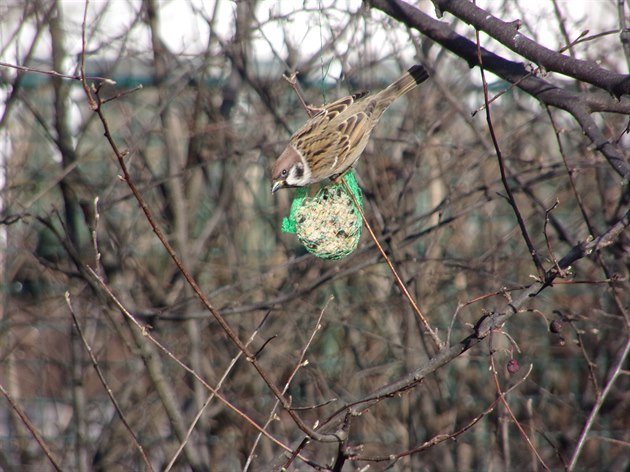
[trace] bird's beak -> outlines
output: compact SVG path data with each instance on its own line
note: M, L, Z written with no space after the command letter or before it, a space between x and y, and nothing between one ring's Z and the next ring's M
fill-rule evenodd
M271 190L272 194L274 193L281 188L282 188L285 186L285 182L282 180L276 180L278 181L274 181Z

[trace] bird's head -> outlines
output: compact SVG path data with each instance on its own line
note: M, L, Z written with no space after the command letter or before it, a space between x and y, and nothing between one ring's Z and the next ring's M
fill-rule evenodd
M311 183L311 172L307 164L301 155L293 146L289 145L283 152L276 161L272 169L272 186L271 191L273 193L282 188L299 187L303 187Z

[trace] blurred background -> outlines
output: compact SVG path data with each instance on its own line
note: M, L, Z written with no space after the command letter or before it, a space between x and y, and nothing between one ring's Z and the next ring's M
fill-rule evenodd
M220 392L248 416L289 447L296 447L305 435L285 412L272 413L275 397L243 358L230 367L238 351L194 294L152 230L121 174L115 155L79 81L11 66L77 76L85 53L85 72L103 101L102 110L115 144L126 151L125 163L162 231L200 287L244 342L256 333L251 345L261 366L282 389L308 346L306 360L288 386L287 395L309 426L324 420L335 411L426 363L437 353L366 232L354 254L339 261L317 260L279 227L289 212L294 190L270 193L270 166L308 116L283 75L295 72L308 104L318 105L359 90L379 90L416 62L426 64L432 78L392 106L381 121L356 169L366 215L405 283L443 342L454 343L469 335L475 322L532 283L537 273L506 195L484 113L480 71L412 29L360 1L142 1L125 2L9 1L0 6L0 53L1 251L0 384L6 392L0 411L0 470L51 470L50 462L17 411L24 411L64 470L141 470L148 468L134 444L141 444L154 470L163 470L176 455L175 470L264 470L283 450L215 399L205 408L179 456L176 450L211 392L139 332L86 269L95 268L120 303L168 350L213 387L229 371ZM349 443L365 460L348 461L343 470L494 470L535 470L542 468L504 408L500 406L454 440L390 461L386 457L413 449L439 434L452 434L481 414L498 397L489 362L491 355L504 389L533 371L508 397L510 407L548 467L564 469L588 416L607 383L619 349L628 339L630 245L627 231L605 251L579 261L566 277L539 294L498 332L401 395L383 400L353 421ZM489 73L489 96L504 92L492 105L493 126L501 147L510 185L534 245L548 270L578 242L602 234L628 210L629 190L568 113L544 105ZM478 2L479 6L505 21L522 20L521 33L555 51L587 30L592 38L564 52L614 72L628 73L619 27L627 12L614 2ZM627 358L599 411L580 457L578 470L626 470L630 461L630 400ZM293 470L333 467L337 445L312 442L292 465ZM627 152L627 115L602 112L594 118L609 138ZM73 323L66 293L89 346L135 437L124 428ZM536 72L561 89L583 92L593 87L562 75ZM513 61L525 61L484 34L483 46ZM441 20L474 42L475 30L448 14ZM417 8L435 18L433 4L420 0ZM506 371L511 358L522 366L517 374Z

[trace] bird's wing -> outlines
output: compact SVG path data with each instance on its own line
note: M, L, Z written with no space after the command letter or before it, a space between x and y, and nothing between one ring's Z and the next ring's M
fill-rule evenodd
M315 174L330 177L341 173L352 166L364 148L371 129L371 122L369 118L369 112L370 104L366 107L358 106L358 101L366 96L368 92L364 92L355 95L344 97L327 105L292 136L291 143L310 163L311 169Z
M322 111L313 117L312 120L325 121L331 121L361 99L369 94L368 90L341 98L329 104L323 106Z

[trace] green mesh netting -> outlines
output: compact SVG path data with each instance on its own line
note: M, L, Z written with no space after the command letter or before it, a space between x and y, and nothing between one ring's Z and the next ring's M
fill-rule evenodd
M342 183L328 185L320 189L316 195L308 198L308 188L298 188L292 204L289 217L283 219L282 231L295 234L308 251L318 257L325 259L338 260L352 253L357 246L360 238L362 227L361 215L352 198L346 191ZM353 172L349 171L343 178L358 202L362 207L362 196Z

